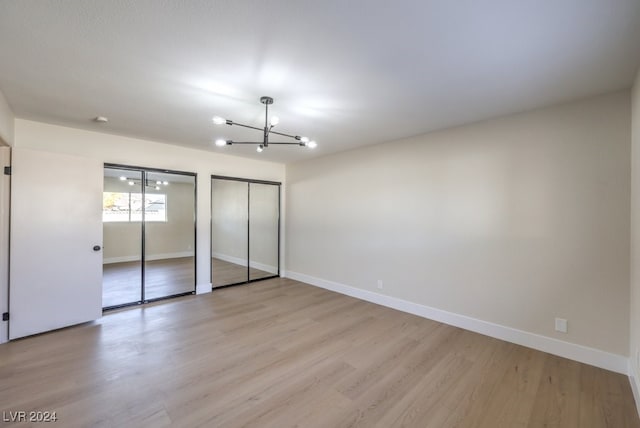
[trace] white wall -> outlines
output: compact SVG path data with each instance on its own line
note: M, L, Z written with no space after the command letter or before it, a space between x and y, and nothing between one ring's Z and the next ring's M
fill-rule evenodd
M640 345L640 69L632 89L631 102L632 127L631 160L632 165L631 182L631 295L630 356L630 374L633 378L632 383L636 397L636 402L640 408L639 392L640 388Z
M0 144L4 142L6 144L12 146L14 142L14 115L5 98L0 90Z
M149 141L53 125L37 122L17 119L15 123L15 146L46 151L72 154L100 160L101 162L177 170L197 173L197 196L198 200L197 219L197 282L199 290L204 290L210 283L210 174L278 181L284 181L284 166L280 164L246 159Z
M613 357L616 368L625 363L629 345L629 310L630 154L629 91L625 91L559 106L551 107L307 161L287 166L286 275L332 286L377 299L378 294L425 306L472 325L478 320L491 329L564 349L565 341L587 347L597 357ZM554 332L554 317L569 319L568 334ZM383 289L377 289L377 280L383 280ZM578 353L585 349L573 346Z

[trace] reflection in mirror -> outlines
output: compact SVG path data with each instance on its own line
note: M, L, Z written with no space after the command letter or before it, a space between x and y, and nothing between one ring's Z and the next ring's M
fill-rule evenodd
M145 300L151 300L195 291L195 176L173 173L146 172L145 185L144 218L144 246L145 256L144 291Z
M221 179L212 179L212 193L211 197L212 205L212 284L213 288L247 282L248 202L248 183L240 181Z
M142 268L141 264L142 232L140 219L141 213L142 171L111 168L104 168L103 207L103 307L111 307L140 302L141 295Z
M276 185L257 183L250 183L249 198L249 246L250 262L249 281L278 275L278 255L279 247L278 243L279 229L279 195L280 187Z

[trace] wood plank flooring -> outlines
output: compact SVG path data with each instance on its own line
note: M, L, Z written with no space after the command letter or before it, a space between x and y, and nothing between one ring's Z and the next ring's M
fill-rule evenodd
M275 279L244 286L222 289L206 295L186 297L109 313L98 321L0 345L0 411L57 411L58 423L45 425L68 427L414 427L563 427L640 427L627 377L614 373L480 335L286 279Z
M189 292L195 290L195 257L176 258L147 261L145 275L145 299L151 299ZM103 307L114 306L138 301L141 297L141 261L112 263L103 265Z

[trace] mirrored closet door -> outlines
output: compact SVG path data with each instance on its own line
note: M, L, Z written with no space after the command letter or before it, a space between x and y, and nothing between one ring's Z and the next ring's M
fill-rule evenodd
M103 215L104 254L103 263L103 309L110 309L195 293L196 175L191 173L114 165L104 165Z
M213 288L235 285L279 276L280 183L216 176L212 176L211 188L212 216L212 248L212 284Z

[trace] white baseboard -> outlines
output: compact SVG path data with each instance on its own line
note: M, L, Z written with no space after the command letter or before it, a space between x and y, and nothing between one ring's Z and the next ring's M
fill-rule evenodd
M185 252L164 253L160 254L148 255L145 258L146 261L158 260L175 258L190 257L194 256L194 251L187 251ZM141 259L139 255L135 255L131 256L126 256L106 258L103 260L103 264L108 264L125 262L140 261Z
M196 287L196 293L197 295L209 293L212 291L212 283L206 283L202 284L197 284Z
M619 373L628 374L628 358L624 356L532 333L450 312L397 298L373 292L291 271L286 271L286 277L353 297L447 324L520 345L577 361Z
M216 258L225 261L235 264L243 266L247 265L247 258L240 258L216 252L212 252L212 258ZM274 274L274 275L278 273L277 266L273 266L261 263L255 261L251 261L250 267L267 272Z

